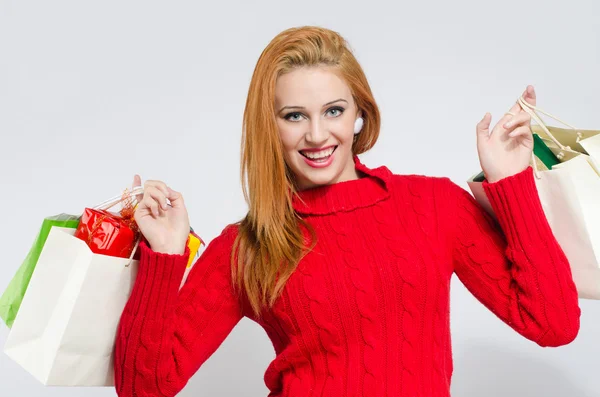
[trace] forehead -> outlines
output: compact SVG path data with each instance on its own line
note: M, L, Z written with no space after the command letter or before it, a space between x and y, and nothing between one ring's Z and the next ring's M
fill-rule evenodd
M278 77L275 90L275 100L276 106L321 106L326 103L339 98L343 98L349 101L351 96L351 92L345 81L341 78L330 68L319 66L321 67L303 67L284 74Z

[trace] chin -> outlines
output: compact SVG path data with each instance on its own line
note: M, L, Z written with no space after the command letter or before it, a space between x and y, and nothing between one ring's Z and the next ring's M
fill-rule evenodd
M338 158L325 168L314 168L305 163L301 158L299 164L297 162L294 172L297 176L299 183L299 189L308 189L324 185L329 185L335 183L344 170Z
M327 175L303 175L303 181L302 187L307 188L314 188L320 186L329 185L335 182L336 178L335 176Z

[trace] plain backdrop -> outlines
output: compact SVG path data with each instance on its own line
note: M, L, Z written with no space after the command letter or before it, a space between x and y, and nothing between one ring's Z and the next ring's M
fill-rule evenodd
M207 241L215 237L226 224L242 218L246 209L239 180L239 159L242 115L250 78L261 51L277 33L292 26L318 25L334 29L347 38L365 70L383 115L381 141L361 159L369 166L387 165L393 172L447 176L466 188L466 179L480 170L475 145L475 125L488 110L494 115L493 123L507 110L529 83L537 88L539 106L582 128L600 128L600 5L597 0L545 1L308 1L56 1L0 0L0 205L2 209L0 236L0 290L4 289L27 252L44 217L64 212L76 213L118 193L130 185L134 173L140 173L143 179L161 179L185 194L193 226ZM517 335L476 301L455 278L452 293L452 323L455 369L452 391L458 397L600 396L600 302L582 301L581 332L574 343L557 349L543 349ZM262 375L275 353L263 329L244 319L182 392L182 396L267 396ZM0 357L0 396L113 396L114 388L45 388L2 353ZM0 343L3 347L9 329L1 326Z

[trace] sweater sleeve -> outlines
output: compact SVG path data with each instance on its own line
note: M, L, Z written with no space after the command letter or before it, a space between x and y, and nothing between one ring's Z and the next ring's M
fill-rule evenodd
M521 172L493 183L484 182L483 187L497 219L493 219L466 190L450 182L450 197L455 206L450 209L450 216L454 219L453 250L454 271L467 289L483 304L503 321L523 336L542 346L557 346L570 343L578 334L580 313L576 288L573 281L569 262L553 234L542 208L531 166Z
M211 242L192 268L185 283L180 287L187 263L188 250L182 255L172 255L153 252L146 244L141 244L141 253L138 271L132 291L121 317L116 337L114 371L117 396L174 396L185 386L190 378L221 344L242 317L242 308L231 284L230 255L235 234L233 226L229 226Z

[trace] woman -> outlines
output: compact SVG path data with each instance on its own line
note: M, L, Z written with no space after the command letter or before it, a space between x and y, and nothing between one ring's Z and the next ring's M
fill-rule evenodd
M445 178L393 174L385 167L370 169L356 157L373 147L379 134L380 115L365 75L342 37L326 28L304 27L286 30L273 39L259 59L251 82L244 115L242 170L249 212L241 222L227 226L208 246L178 293L187 260L186 241L190 227L183 196L160 181L147 181L135 218L147 242L142 243L139 273L119 326L115 357L116 390L120 396L172 396L178 393L245 315L262 326L274 344L276 356L264 375L271 396L449 396L452 365L449 318L450 279L454 271L476 298L518 333L544 347L568 344L578 334L580 309L568 262L545 219L529 164L533 145L528 115L516 103L490 132L491 115L486 114L477 126L478 153L486 178L485 189L499 221L495 223L464 189ZM534 87L529 87L522 97L535 104Z

